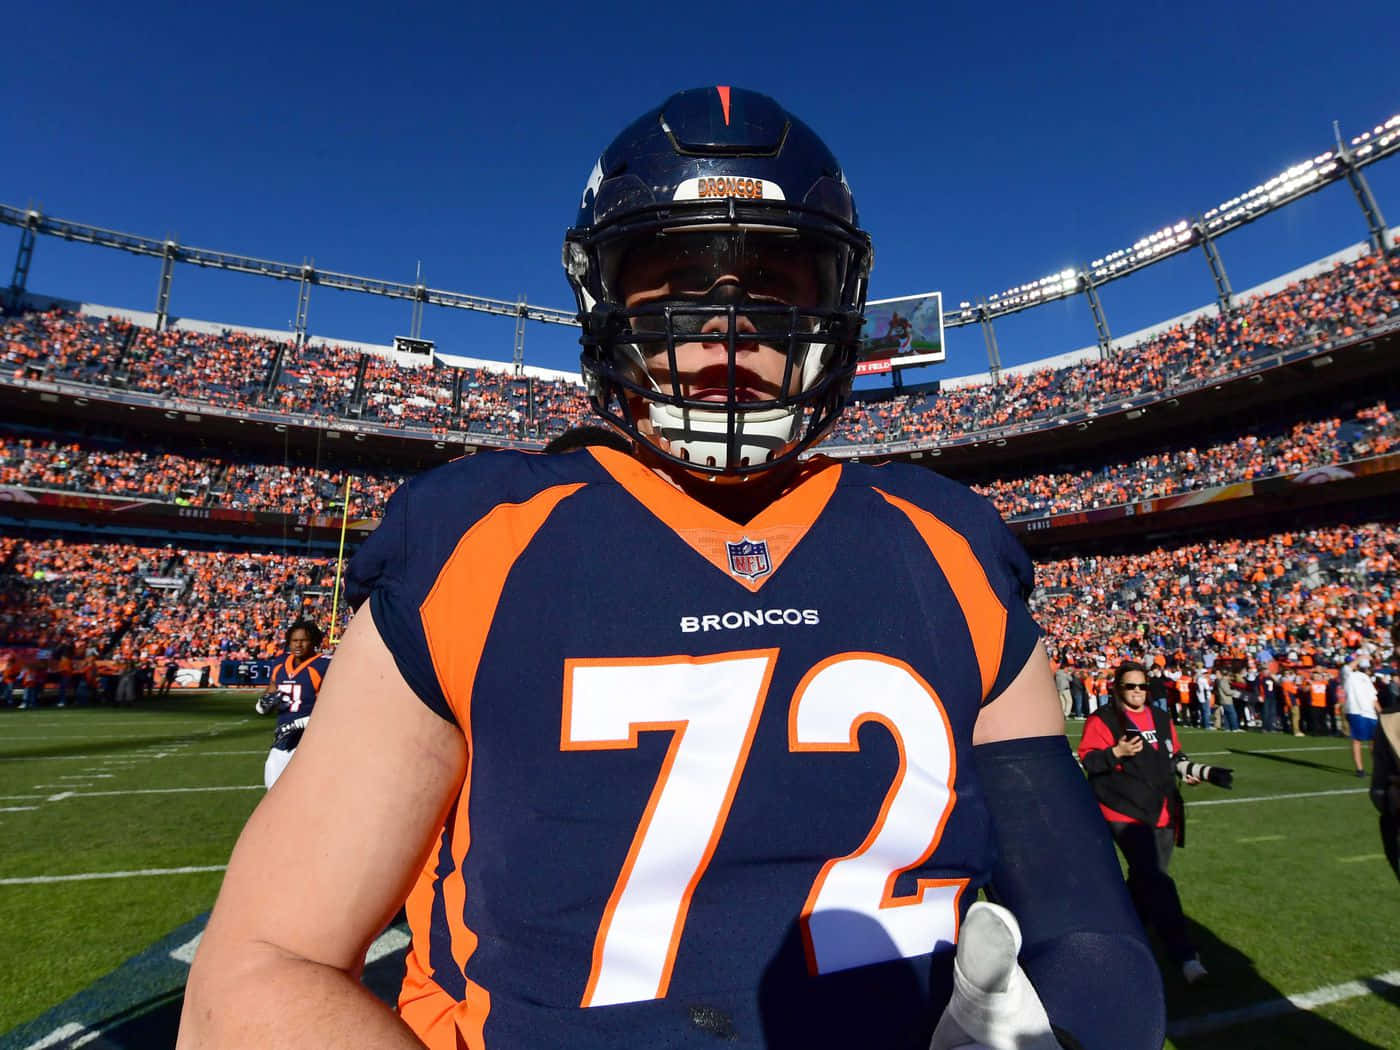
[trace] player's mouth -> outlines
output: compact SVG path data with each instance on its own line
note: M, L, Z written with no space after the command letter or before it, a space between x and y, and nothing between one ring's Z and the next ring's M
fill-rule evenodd
M694 377L688 398L692 400L723 403L731 399L728 366L719 365L703 369ZM777 396L776 386L766 381L747 369L741 367L734 370L733 400L743 403L771 400Z

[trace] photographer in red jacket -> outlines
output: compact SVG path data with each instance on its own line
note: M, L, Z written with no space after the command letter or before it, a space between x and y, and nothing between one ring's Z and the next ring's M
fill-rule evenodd
M1121 663L1114 672L1111 700L1087 720L1078 754L1114 839L1129 867L1127 882L1134 905L1145 927L1154 930L1189 984L1207 976L1190 937L1176 884L1167 871L1173 847L1184 844L1184 805L1176 783L1179 778L1192 785L1204 780L1228 789L1232 783L1231 769L1194 764L1181 752L1175 730L1167 713L1148 704L1148 674L1143 664L1130 661Z

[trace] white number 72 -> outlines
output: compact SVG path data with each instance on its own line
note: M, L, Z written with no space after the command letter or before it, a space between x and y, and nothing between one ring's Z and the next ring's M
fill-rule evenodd
M718 844L748 756L779 650L763 649L704 657L566 661L561 748L567 751L636 748L640 731L670 731L673 738L600 923L581 1006L589 1007L665 997L692 896ZM831 657L810 670L797 687L788 713L789 747L793 752L856 751L858 728L870 720L884 725L899 747L900 765L867 837L852 853L825 862L799 914L810 970L821 974L927 952L956 939L958 901L968 879L919 880L913 895L894 895L897 876L925 862L936 848L954 800L955 756L951 727L935 691L907 664L879 654L854 652Z

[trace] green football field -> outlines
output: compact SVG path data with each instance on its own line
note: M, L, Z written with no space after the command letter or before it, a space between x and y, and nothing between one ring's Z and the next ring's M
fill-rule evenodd
M92 708L0 713L0 1047L168 1047L192 939L215 896L232 843L262 793L261 772L272 723L252 713L253 694L215 691L144 702L132 709ZM1182 743L1197 759L1235 767L1237 790L1189 789L1188 845L1172 862L1211 980L1188 989L1174 972L1165 975L1173 1046L1179 1050L1400 1047L1400 888L1383 858L1364 781L1352 777L1349 742L1335 739L1186 731ZM390 985L404 937L385 936L378 976ZM1084 995L1096 995L1097 973L1085 968Z

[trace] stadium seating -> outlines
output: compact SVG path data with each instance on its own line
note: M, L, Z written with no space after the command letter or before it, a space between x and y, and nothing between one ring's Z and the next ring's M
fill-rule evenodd
M1400 422L1383 400L1370 403L1345 418L1338 416L1306 420L1268 432L1248 434L1202 448L1176 448L1078 471L1034 474L974 484L1009 519L1103 507L1385 454L1400 446ZM230 451L222 455L168 450L161 446L120 447L111 439L86 438L69 434L40 439L0 429L0 483L111 495L141 496L192 506L217 506L288 513L339 513L344 471L293 463L255 463ZM379 517L385 502L405 477L400 472L353 470L351 517ZM549 417L550 427L563 429L568 419L561 415Z
M234 658L274 655L286 625L306 612L328 621L335 560L290 554L195 550L171 545L76 542L61 539L33 540L10 537L0 542L0 637L13 644L28 643L49 650L65 644L76 652L120 660L173 657L177 659Z
M1390 522L1279 532L1261 538L1167 545L1128 555L1078 556L1039 564L1032 610L1045 629L1052 654L1074 665L1162 653L1171 659L1196 661L1206 648L1224 657L1296 660L1301 652L1331 667L1363 641L1381 638L1395 618L1400 567L1400 526ZM0 637L52 647L64 643L109 658L244 658L272 652L285 625L306 613L324 622L329 618L335 559L286 553L193 550L186 547L0 538Z
M317 342L302 346L240 331L155 331L128 321L50 309L0 320L1 381L47 379L81 384L100 399L105 389L304 419L351 420L417 436L482 435L535 444L591 416L577 384L491 369L407 365L357 348ZM1238 656L1303 652L1330 661L1394 622L1400 527L1381 522L1168 544L1130 554L1081 554L1040 564L1034 606L1056 656L1070 663L1160 652L1193 661L1202 650ZM335 559L292 549L175 537L167 544L39 538L32 532L0 536L0 643L63 646L117 660L237 658L271 653L286 625L301 614L329 620ZM847 414L831 443L870 446L911 439L932 442L1006 425L1053 421L1065 413L1247 371L1281 350L1361 331L1400 312L1400 256L1360 258L1240 305L1236 312L1172 327L1108 360L1006 375L1000 383L861 402ZM0 484L296 515L337 513L347 468L258 455L242 449L193 446L188 437L73 424L71 431L33 422L0 425ZM1385 454L1400 449L1400 432L1389 386L1342 410L1286 415L1207 439L1100 459L1071 469L994 477L977 486L1012 519L1080 510ZM385 460L376 468L355 467L350 516L375 518L408 471Z
M831 437L831 444L878 444L898 441L951 438L1014 424L1023 425L1145 394L1166 393L1182 383L1236 374L1287 348L1331 337L1345 337L1400 313L1400 253L1384 257L1367 255L1268 295L1245 301L1227 318L1212 313L1187 326L1175 326L1135 346L1119 349L1114 359L1003 375L999 383L956 388L928 395L852 405Z
M299 418L348 418L439 433L455 430L539 442L590 415L581 388L571 382L517 377L505 371L400 365L387 358L325 343L296 346L232 330L211 334L174 330L155 332L118 319L99 319L57 309L10 318L0 326L7 375L40 376L210 403L236 409L267 408ZM1187 325L1176 325L1132 347L1119 348L1113 360L1003 374L1000 382L862 402L851 407L828 440L830 445L876 445L909 440L935 442L1015 424L1020 426L1142 395L1165 394L1184 383L1227 377L1252 368L1279 351L1329 338L1348 336L1400 313L1400 253L1384 257L1368 255L1242 303L1228 317L1211 313ZM263 395L281 351L281 364L270 393Z
M164 446L121 444L110 438L93 438L70 434L19 433L0 429L0 483L108 495L140 496L188 506L223 506L237 509L278 511L290 514L339 513L346 472L294 463L257 463L228 451L222 455L167 451ZM401 473L358 469L353 472L350 517L379 516L389 496L405 478Z
M1089 666L1101 657L1109 665L1128 657L1143 659L1156 653L1196 667L1206 649L1223 657L1294 660L1306 654L1315 662L1334 667L1358 645L1386 638L1397 609L1396 582L1400 567L1400 528L1392 522L1280 532L1260 538L1167 545L1130 555L1078 556L1039 564L1032 611L1045 629L1050 652L1072 666Z
M1303 421L1276 433L1250 434L1202 448L1176 448L1073 472L1036 474L972 485L989 498L1008 520L1096 508L1303 470L1387 453L1400 446L1400 422L1382 400L1359 409L1349 420L1338 417Z

